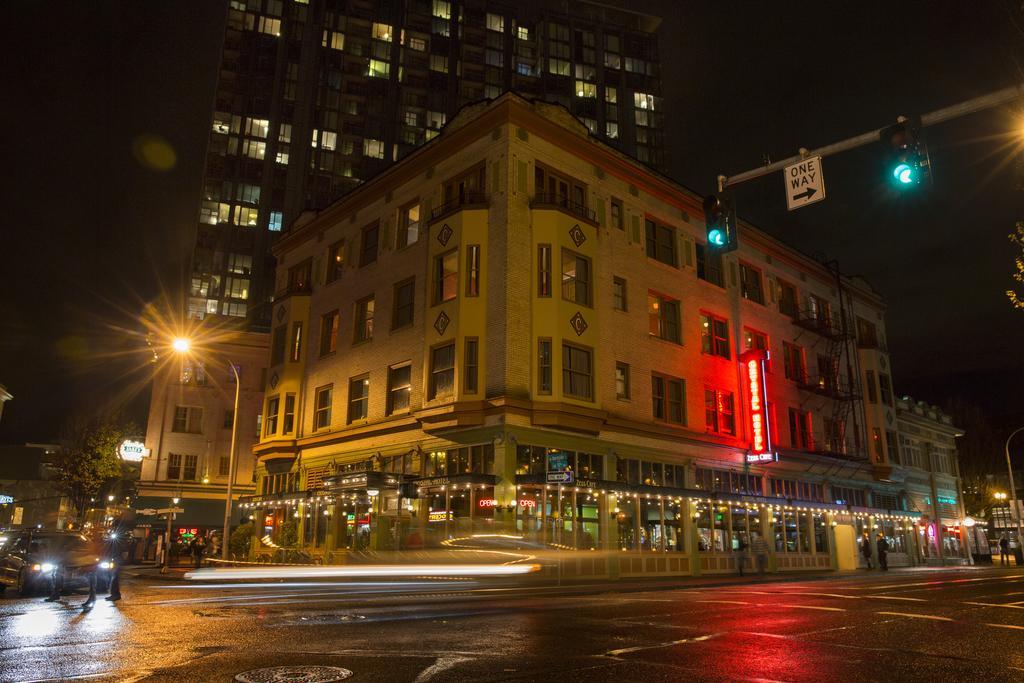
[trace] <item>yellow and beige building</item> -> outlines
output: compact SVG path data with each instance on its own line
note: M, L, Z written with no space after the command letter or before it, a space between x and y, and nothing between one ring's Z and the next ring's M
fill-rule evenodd
M355 549L420 549L479 534L505 534L516 544L614 552L573 553L562 571L571 575L703 574L736 571L738 558L758 537L767 541L772 571L855 568L862 535L884 533L894 546L893 563L913 563L917 519L896 476L898 440L891 374L885 349L884 302L867 283L814 260L753 226L741 224L738 251L721 255L707 250L700 197L594 138L565 108L508 95L464 109L435 139L321 212L302 215L274 246L278 267L261 435L255 447L257 492L242 503L261 536L293 542L325 562L342 562Z

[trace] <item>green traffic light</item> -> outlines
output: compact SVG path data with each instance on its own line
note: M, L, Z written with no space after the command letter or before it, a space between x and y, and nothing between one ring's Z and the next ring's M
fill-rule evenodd
M901 184L912 184L915 180L915 175L912 167L906 163L901 163L894 168L893 173L894 178Z
M715 228L708 232L707 236L710 243L716 246L723 246L725 243L725 236L724 232L720 229Z

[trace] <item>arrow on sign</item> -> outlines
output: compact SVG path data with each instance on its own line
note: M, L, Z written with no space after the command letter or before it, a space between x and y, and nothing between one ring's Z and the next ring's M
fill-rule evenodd
M805 192L798 194L792 196L793 200L800 199L809 199L818 191L814 188L809 187Z

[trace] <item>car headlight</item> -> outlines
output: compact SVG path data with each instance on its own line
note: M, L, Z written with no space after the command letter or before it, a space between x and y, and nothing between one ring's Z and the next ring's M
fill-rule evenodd
M113 568L113 561L102 561L98 563L98 568L108 570Z
M56 569L56 565L49 563L44 562L39 566L41 571L45 573L51 572Z

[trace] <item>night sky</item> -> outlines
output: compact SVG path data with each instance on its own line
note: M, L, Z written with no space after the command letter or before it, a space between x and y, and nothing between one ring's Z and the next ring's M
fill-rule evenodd
M181 291L188 260L223 27L220 2L168 3L13 3L13 39L4 73L13 81L4 111L6 143L5 215L0 226L3 284L0 294L0 380L16 397L4 410L0 443L51 440L67 414L82 406L121 405L142 425L148 400L146 354L136 318L144 302ZM672 176L698 192L712 191L716 174L740 171L891 123L901 114L920 114L1024 80L1021 67L1024 15L1009 2L815 3L746 2L682 3L647 1L629 5L667 16L660 35ZM735 196L741 216L808 253L837 258L845 272L862 275L884 295L896 391L940 403L956 395L981 405L1001 424L1024 422L1024 312L1012 311L1004 295L1014 260L1007 234L1024 212L1018 186L1024 102L927 129L935 185L895 197L888 189L879 145L824 159L827 201L787 213L780 173L738 187ZM146 136L159 136L175 151L174 167L160 172L141 163L133 147Z

